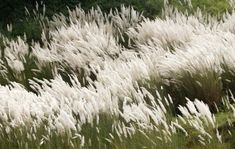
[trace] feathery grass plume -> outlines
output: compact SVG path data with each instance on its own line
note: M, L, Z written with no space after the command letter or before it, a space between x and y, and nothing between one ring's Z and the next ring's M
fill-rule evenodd
M208 105L207 105L200 101L196 99L194 102L191 102L191 101L187 99L187 103L186 107L180 106L179 105L179 109L182 114L185 118L184 118L189 125L191 127L192 127L199 132L199 138L205 143L204 141L208 141L209 144L210 142L210 140L213 139L212 136L214 134L209 134L212 132L206 132L210 129L207 129L211 127L215 128L215 120L214 116L210 111ZM190 133L193 131L189 132L188 130L188 133ZM207 138L208 140L205 139ZM190 134L189 135L190 137Z
M102 11L99 7L95 8L92 7L92 9L86 13L80 6L78 6L73 10L68 9L68 17L66 17L62 14L56 14L50 22L49 25L50 30L51 30L62 27L62 26L67 25L73 24L79 22L82 26L86 24L87 23L95 23L100 26L105 26L109 33L112 33L117 40L123 44L127 44L128 40L128 36L124 33L128 30L129 27L133 27L137 25L144 18L142 14L137 11L132 7L126 7L123 5L121 5L120 11L117 9L112 10L107 14L102 12Z
M191 36L193 35L193 29L191 26L184 23L176 22L170 19L164 20L158 18L154 21L151 21L146 19L145 21L140 23L136 28L130 28L128 32L128 34L135 44L139 45L152 43L165 49L166 50L174 51L174 48L184 45L187 42L191 40Z
M5 71L5 79L2 75L3 81L3 85L8 84L11 82L9 81L17 82L23 85L28 89L31 90L29 84L29 79L31 79L34 77L36 77L40 79L45 78L52 78L53 72L54 74L53 70L46 69L44 70L39 71L39 68L36 66L34 58L32 55L30 46L25 40L20 37L19 37L15 40L9 40L6 38L2 39L4 40L4 47L2 52L1 53L1 62Z
M234 16L235 14L233 13L231 14L226 14L224 17L223 22L222 20L220 24L219 22L219 28L224 31L227 32L235 34L233 33L235 33L234 26L233 26L235 19L234 21Z

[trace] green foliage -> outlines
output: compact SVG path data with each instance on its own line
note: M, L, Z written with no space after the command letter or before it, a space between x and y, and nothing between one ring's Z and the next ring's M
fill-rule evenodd
M119 6L123 4L126 5L132 5L135 9L139 11L143 11L145 16L152 18L155 16L160 14L162 9L164 5L164 4L163 0L144 0L146 1L138 0L108 0L110 1L104 0L89 0L81 3L82 8L88 9L94 6L100 6L102 10L106 11L107 12L111 9L109 8L121 7Z
M223 83L223 89L226 93L226 91L231 91L232 95L233 94L235 93L235 73L233 69L229 68L227 64L225 62L223 65L222 63L223 72L221 76Z
M176 5L178 9L182 11L188 10L189 13L195 12L196 9L199 8L205 12L206 12L212 15L216 15L220 16L225 12L228 10L229 12L232 9L228 2L229 1L223 0L192 0L192 4L193 8L188 7L187 3L186 5L182 0L172 0L170 1L175 7Z
M157 81L158 80L150 80L144 83L143 86L149 90L152 95L156 95L155 92L157 90L162 98L167 97L168 97L169 94L173 100L174 104L169 110L173 115L178 113L178 106L181 105L185 105L186 103L186 98L188 98L192 100L197 99L198 99L206 103L210 106L211 110L216 110L214 106L216 105L214 104L220 105L221 103L221 98L225 95L225 91L223 91L223 82L219 74L211 70L208 70L202 73L202 72L191 73L188 71L182 70L182 71L178 77L173 79L166 78L166 80L162 79ZM157 95L156 98L157 100Z
M176 92L177 90L176 96L173 93L173 97L176 97L177 101L176 102L176 103L185 105L183 98L186 97L190 99L194 99L196 98L203 101L208 104L211 108L216 104L218 104L221 102L222 92L222 83L220 79L220 75L214 71L208 70L208 71L203 73L201 72L197 72L199 73L192 74L186 71L182 75L179 79L179 83L177 80L176 84L173 84L173 87L176 87ZM180 95L181 97L183 93L184 95L180 99L177 95L178 94L182 94ZM171 92L171 88L169 91Z

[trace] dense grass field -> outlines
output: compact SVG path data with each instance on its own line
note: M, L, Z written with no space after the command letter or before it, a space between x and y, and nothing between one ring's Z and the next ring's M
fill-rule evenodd
M6 28L0 37L0 149L65 149L92 148L137 149L142 148L165 149L235 149L235 61L235 3L231 1L222 2L213 0L220 9L216 10L205 1L205 6L209 12L199 6L197 0L187 1L162 1L162 7L161 14L150 17L130 6L122 6L109 11L96 7L86 11L79 6L68 10L66 14L61 13L55 14L49 17L45 14L47 10L36 5L34 13L25 12L33 17L40 31L32 29L38 39L28 37L27 33L20 36L14 36L14 24L8 24Z

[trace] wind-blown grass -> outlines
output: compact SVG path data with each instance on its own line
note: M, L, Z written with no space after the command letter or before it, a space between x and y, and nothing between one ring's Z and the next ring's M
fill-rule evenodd
M35 42L29 43L20 37L15 40L10 40L4 37L0 57L0 95L0 134L1 148L199 148L227 148L234 143L232 139L234 133L233 126L235 109L233 96L234 90L234 44L235 38L231 24L233 13L225 15L224 20L220 21L216 18L202 15L200 11L191 15L177 11L166 5L164 12L165 17L152 20L144 17L141 13L137 12L131 7L122 6L121 11L114 10L107 14L98 9L93 9L86 14L79 6L74 10L70 10L67 18L62 14L54 16L52 20L48 20L48 26L44 28L40 43ZM227 117L228 125L221 122L221 112L229 113Z

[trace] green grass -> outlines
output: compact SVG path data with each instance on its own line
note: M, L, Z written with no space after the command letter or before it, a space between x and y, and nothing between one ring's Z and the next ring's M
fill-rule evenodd
M179 0L171 0L170 2L174 5L181 11L189 10L187 11L190 13L191 13L195 12L197 8L199 8L205 12L212 15L217 15L221 17L224 12L229 11L231 12L232 9L228 2L225 0L196 0L192 0L192 8L188 7L188 5Z

